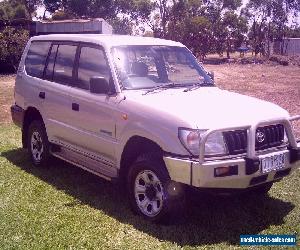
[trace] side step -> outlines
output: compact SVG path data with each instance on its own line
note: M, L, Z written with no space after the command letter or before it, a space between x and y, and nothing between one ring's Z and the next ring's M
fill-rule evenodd
M52 155L65 161L83 169L87 171L105 179L111 181L118 176L118 172L116 167L112 166L109 165L104 162L95 159L86 155L84 155L80 153L64 147L56 145L51 152Z

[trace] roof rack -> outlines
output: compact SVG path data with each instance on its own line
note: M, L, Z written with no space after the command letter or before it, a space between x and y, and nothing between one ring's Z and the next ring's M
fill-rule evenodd
M35 35L58 34L112 34L113 29L111 25L101 18L97 18L93 19L74 19L68 20L46 21L37 21L35 25L36 25L35 30Z

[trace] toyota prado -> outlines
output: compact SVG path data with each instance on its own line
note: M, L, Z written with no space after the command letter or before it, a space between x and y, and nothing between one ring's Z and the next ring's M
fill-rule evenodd
M27 148L34 165L39 166L46 164L50 156L55 156L108 180L122 180L126 185L131 206L135 212L152 221L158 221L172 213L183 201L183 187L188 185L198 189L221 190L254 190L258 193L267 193L274 182L288 175L299 166L300 154L300 142L296 140L291 122L300 119L300 116L291 117L286 110L274 104L251 97L219 89L214 82L212 74L206 72L189 50L179 42L152 38L109 35L72 35L45 35L31 38L24 51L17 73L15 87L15 103L11 108L13 121L22 129L22 147Z

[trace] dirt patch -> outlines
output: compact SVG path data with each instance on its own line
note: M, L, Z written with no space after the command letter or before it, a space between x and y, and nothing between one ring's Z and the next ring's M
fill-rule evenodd
M14 100L13 95L14 85L15 75L0 75L0 123L7 123L11 122L10 110L10 106L13 104Z
M233 64L264 64L274 66L281 65L286 66L290 65L291 66L300 66L300 56L298 55L291 56L275 55L275 54L269 57L259 56L254 57L251 53L247 52L242 58L239 53L231 53L230 58L224 57L220 57L219 55L215 54L211 54L206 57L202 62L206 65L213 65L228 64L226 63Z
M205 68L209 71L215 71L215 79L216 83L220 88L255 97L264 100L272 102L286 109L292 115L300 114L300 71L298 66L289 66L253 65L254 64L248 65L225 64L223 65L205 65ZM300 138L300 122L295 122L294 125L297 132L297 137Z

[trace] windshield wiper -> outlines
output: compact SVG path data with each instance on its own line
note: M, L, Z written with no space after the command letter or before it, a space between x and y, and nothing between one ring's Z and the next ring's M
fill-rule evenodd
M167 88L171 88L176 86L175 83L171 82L167 84L162 84L152 88L148 90L144 93L142 94L145 95L151 92L154 92L155 90Z
M191 86L185 89L184 88L184 92L186 92L194 90L199 88L203 86L215 86L210 82L205 81L205 82L198 83L194 84Z

